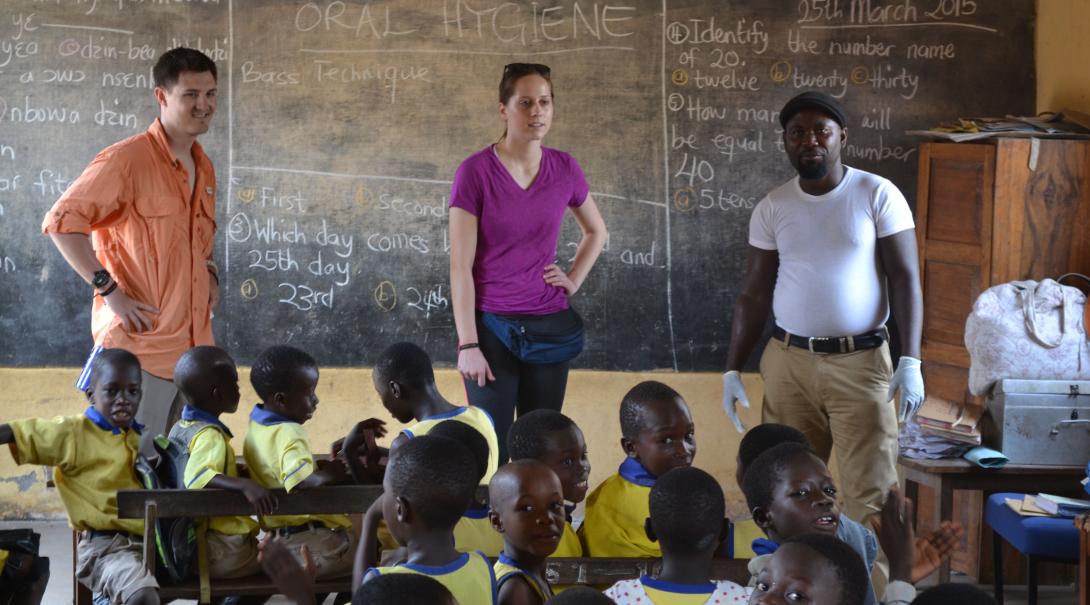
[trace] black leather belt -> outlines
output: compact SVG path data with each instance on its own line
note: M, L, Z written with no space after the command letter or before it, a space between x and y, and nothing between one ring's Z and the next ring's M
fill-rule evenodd
M322 529L327 527L322 523L313 521L301 525L280 527L275 529L276 536L285 537L313 530Z
M817 353L846 353L880 347L888 338L888 333L884 327L868 332L853 336L831 337L807 337L790 334L777 326L772 334L774 338L788 345L804 349Z

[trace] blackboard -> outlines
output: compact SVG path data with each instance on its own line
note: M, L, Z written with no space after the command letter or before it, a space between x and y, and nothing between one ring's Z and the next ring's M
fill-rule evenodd
M288 342L312 351L324 366L363 365L388 343L408 338L424 345L441 364L453 362L455 336L450 305L446 209L450 180L460 160L499 137L495 87L505 62L540 61L552 66L557 110L547 144L570 152L581 162L611 233L607 249L573 303L587 320L589 343L576 366L612 370L717 370L724 364L732 306L743 274L749 214L762 195L793 175L781 149L777 111L788 97L810 87L841 97L851 113L846 163L887 176L915 200L916 142L902 133L958 116L1030 114L1034 102L1033 0L761 0L731 1L571 0L527 2L480 0L329 1L151 0L5 0L0 29L0 342L0 365L79 365L89 349L89 293L38 228L47 209L101 147L144 130L157 114L149 76L157 55L176 44L202 48L220 67L220 102L212 130L201 139L216 165L219 180L217 258L223 268L224 300L214 319L217 340L245 364L267 345ZM562 264L572 258L578 231L569 216L557 249Z

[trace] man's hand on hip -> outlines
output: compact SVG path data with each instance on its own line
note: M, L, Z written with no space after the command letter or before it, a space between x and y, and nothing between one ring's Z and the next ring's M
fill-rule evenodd
M920 360L912 357L902 356L899 361L898 366L890 382L887 397L892 400L896 393L899 412L899 420L905 422L912 418L918 410L925 397L923 380Z
M745 389L740 377L740 372L731 370L723 374L723 408L729 418L739 433L744 433L746 428L740 419L737 410L736 403L740 403L744 408L749 409L749 404Z
M159 310L153 306L142 303L131 298L118 287L116 290L103 298L106 305L121 321L126 332L133 333L148 331L153 327L152 314L158 314Z

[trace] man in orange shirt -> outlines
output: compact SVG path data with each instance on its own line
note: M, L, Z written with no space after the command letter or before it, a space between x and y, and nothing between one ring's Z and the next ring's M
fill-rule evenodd
M216 107L217 71L214 62L200 51L178 47L161 55L153 70L154 94L160 108L160 117L144 132L103 149L47 213L42 226L72 268L93 287L92 330L96 347L123 348L137 355L143 368L143 397L136 419L147 427L141 438L141 453L153 455L152 438L167 431L180 414L181 400L171 380L174 364L183 352L196 345L212 345L211 311L218 301L218 273L211 256L215 226L215 178L213 166L196 138L207 131Z

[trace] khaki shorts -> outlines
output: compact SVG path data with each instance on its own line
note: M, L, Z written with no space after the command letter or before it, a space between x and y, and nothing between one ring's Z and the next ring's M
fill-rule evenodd
M243 577L258 574L261 570L257 557L258 553L256 536L252 534L232 535L209 530L206 534L207 553L209 564L209 576L214 579L227 579Z
M318 578L340 577L351 573L355 555L355 537L349 530L343 529L332 530L323 527L308 530L279 538L303 565L299 549L306 544L315 564Z
M76 573L77 580L92 591L106 597L110 603L121 604L128 600L138 591L145 588L158 588L158 584L154 576L148 573L143 564L143 544L141 538L125 533L91 536L87 531L77 542Z

